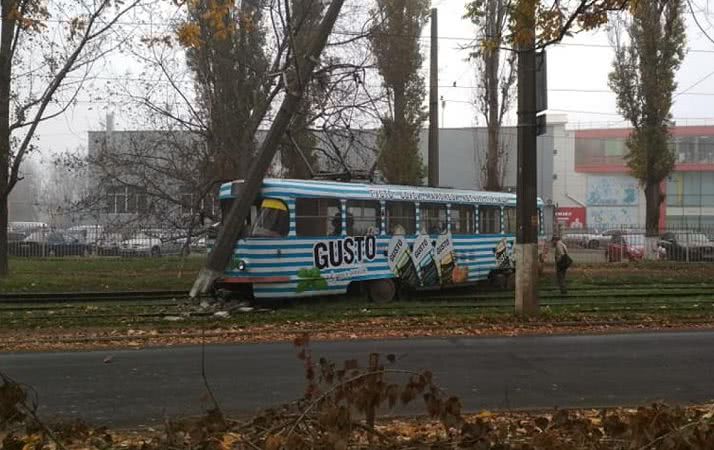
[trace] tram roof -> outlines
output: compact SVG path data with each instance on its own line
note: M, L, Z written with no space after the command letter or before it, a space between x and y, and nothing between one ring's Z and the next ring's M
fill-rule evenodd
M510 193L416 186L343 182L320 180L305 180L265 178L261 191L263 195L279 198L322 197L346 199L363 199L426 202L497 204L516 204L516 195ZM219 199L226 199L235 198L235 191L233 187L240 184L242 179L220 185ZM542 206L543 202L539 197L537 205Z

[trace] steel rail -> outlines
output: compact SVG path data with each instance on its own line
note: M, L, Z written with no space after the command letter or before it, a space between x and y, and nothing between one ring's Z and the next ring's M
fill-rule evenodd
M153 299L159 299L187 297L189 291L185 290L150 290L148 291L79 292L45 293L34 293L30 292L14 293L6 293L0 294L0 304L7 303L66 303L89 302L114 301L127 301Z

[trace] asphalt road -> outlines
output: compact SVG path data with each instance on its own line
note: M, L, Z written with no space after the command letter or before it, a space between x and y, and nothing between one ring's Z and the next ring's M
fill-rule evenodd
M459 396L466 410L636 405L658 400L680 403L709 401L714 398L714 332L688 332L684 333L651 333L597 336L584 336L423 339L375 341L321 342L312 344L314 354L338 362L356 357L365 362L370 352L393 353L402 358L395 364L397 368L431 370L440 386ZM42 415L47 418L82 418L92 423L116 426L128 426L161 422L165 417L200 413L208 405L201 375L201 347L177 347L136 350L60 353L0 354L0 370L17 380L33 386L38 392ZM290 344L208 345L205 354L208 379L223 409L232 414L246 414L299 397L305 387L301 364L295 357L295 350ZM112 363L103 363L108 354L112 356Z

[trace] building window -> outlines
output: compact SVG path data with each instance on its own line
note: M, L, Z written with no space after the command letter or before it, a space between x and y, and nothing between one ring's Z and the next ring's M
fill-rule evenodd
M341 212L339 199L306 199L300 198L295 201L296 227L296 234L299 236L335 236L341 234Z
M472 234L474 231L474 210L472 206L468 205L452 205L450 210L451 220L451 232L454 234Z
M393 235L412 235L416 233L416 209L414 203L402 202L386 202L386 233Z
M123 186L116 186L108 188L106 202L107 200L107 213L112 214L121 214L127 212L127 187Z
M479 214L480 234L500 234L501 230L501 211L500 207L494 206L479 206Z
M351 236L359 236L373 234L378 234L381 227L381 204L377 201L348 200L346 204L347 208L347 234Z
M106 196L106 212L109 214L138 214L147 212L149 207L146 193L137 187L125 186L116 186L108 188Z
M420 206L420 232L423 234L441 234L447 230L447 210L446 205L421 203Z
M190 192L181 194L179 199L180 205L180 211L182 215L190 215L193 210L193 196Z
M694 136L690 137L681 137L677 139L674 143L678 157L678 161L687 163L698 162L697 142L698 138Z

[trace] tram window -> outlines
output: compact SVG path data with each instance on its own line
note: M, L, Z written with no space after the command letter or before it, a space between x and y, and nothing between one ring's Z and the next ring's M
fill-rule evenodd
M501 230L500 217L500 207L492 206L479 206L479 212L480 234L499 234Z
M412 235L416 233L416 209L414 203L402 202L387 202L386 207L386 221L387 233L393 235Z
M300 198L296 200L296 234L299 236L332 236L341 234L341 213L339 200L335 199L306 199Z
M516 234L516 207L504 207L504 222L505 220L504 226L506 234Z
M280 237L287 236L289 229L289 214L288 209L283 201L275 199L263 199L251 232L251 237Z
M420 231L424 234L439 234L446 231L447 227L447 209L445 205L421 203L420 206Z
M474 231L474 208L470 205L452 205L450 212L451 216L451 232L454 234L472 234Z
M377 201L373 201L347 200L347 234L351 236L356 236L373 234L374 235L379 234L381 226L381 204Z

